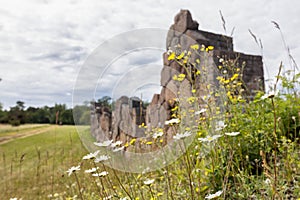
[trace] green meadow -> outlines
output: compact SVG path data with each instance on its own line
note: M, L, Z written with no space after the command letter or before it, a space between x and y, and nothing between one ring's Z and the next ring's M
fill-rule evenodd
M87 153L85 149L81 144L75 126L35 125L34 126L26 125L18 127L12 127L1 125L0 136L2 137L10 135L12 136L22 133L24 136L0 145L0 152L1 156L0 163L0 176L2 177L0 181L0 199L18 198L27 199L47 199L49 195L66 191L68 184L72 185L72 180L67 177L65 171L72 165L76 165L80 162L83 155ZM30 135L33 130L40 130L39 134ZM28 136L25 136L27 131Z

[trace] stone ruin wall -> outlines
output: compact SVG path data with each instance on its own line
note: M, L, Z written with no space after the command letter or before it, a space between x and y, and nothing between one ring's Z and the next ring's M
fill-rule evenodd
M124 96L116 101L114 111L112 111L96 103L92 105L91 114L91 132L98 142L110 139L116 141L121 140L124 144L134 138L140 138L145 136L145 129L139 127L143 122L147 127L148 132L153 128L158 127L163 128L166 139L171 138L173 133L169 126L164 125L165 121L171 119L171 110L175 105L174 98L178 98L178 94L190 96L191 84L188 80L178 83L171 78L176 74L186 74L185 70L177 62L168 60L167 51L163 55L163 67L161 73L161 79L160 83L162 87L160 94L154 94L151 102L146 108L142 103L140 99L136 97L131 98ZM174 17L174 23L169 30L166 41L166 51L170 48L180 44L182 50L187 49L196 42L200 45L214 46L211 58L206 64L208 67L207 83L216 83L216 78L218 75L216 68L219 62L219 58L232 59L238 58L238 64L246 63L243 73L243 79L250 92L248 95L250 96L257 90L264 90L264 81L262 57L236 52L233 49L233 45L232 38L227 36L217 34L204 31L198 29L198 22L193 20L188 10L182 10ZM204 95L201 89L201 84L195 84L198 85L196 96ZM194 55L191 55L194 59L198 58ZM200 58L201 62L204 59Z

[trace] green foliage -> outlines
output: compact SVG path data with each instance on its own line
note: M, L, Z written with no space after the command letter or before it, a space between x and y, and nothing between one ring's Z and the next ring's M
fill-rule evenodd
M24 107L24 102L20 101L17 101L16 103L17 105L13 107L11 107L9 112L7 114L8 121L11 125L16 126L21 125L19 124L24 124L26 120L25 116Z
M21 125L21 124L20 120L16 119L11 119L9 122L9 124L13 126L17 126Z
M17 101L16 106L12 107L11 107L9 111L2 111L2 109L0 109L0 123L8 123L15 126L22 124L28 123L33 124L31 123L43 124L47 123L48 124L56 124L56 117L58 117L57 119L57 123L60 124L65 124L72 125L74 124L73 115L73 111L72 109L68 109L65 104L56 104L52 107L45 106L40 108L38 107L29 107L25 110L25 103L21 101Z
M74 122L79 125L89 125L90 123L90 107L87 105L77 105L73 108L73 112Z
M108 96L104 96L97 100L97 104L98 103L102 104L100 105L103 106L107 107L111 109L112 107L112 103L111 102L112 98Z

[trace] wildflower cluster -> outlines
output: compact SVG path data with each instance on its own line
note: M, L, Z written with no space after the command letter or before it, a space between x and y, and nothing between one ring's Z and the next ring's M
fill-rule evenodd
M214 48L210 46L206 47L194 44L188 50L178 51L169 51L169 59L181 65L186 70L173 76L173 81L182 84L190 83L185 91L189 96L178 94L175 105L171 109L171 118L165 121L163 128L154 128L150 131L145 131L147 138L131 138L124 144L120 141L107 141L95 143L96 146L108 148L114 151L120 151L138 144L143 144L149 147L161 148L166 140L171 139L175 146L180 147L175 150L183 152L181 157L172 164L156 171L151 172L150 168L144 169L142 173L136 174L121 173L111 169L107 169L102 163L111 159L109 155L99 155L98 151L90 153L82 158L86 161L91 161L95 165L84 171L94 177L99 196L103 199L197 199L265 199L271 196L275 198L283 197L287 194L297 198L300 191L299 183L300 173L296 170L300 167L298 139L296 139L300 116L298 112L300 103L298 94L292 98L290 94L281 99L278 92L270 92L265 94L258 92L251 102L247 98L247 89L243 82L243 68L247 66L244 62L241 67L236 60L219 58L220 65L216 67L220 74L211 83L207 77L209 70L205 64L213 55ZM68 173L77 175L78 167L69 168ZM190 141L196 134L196 139L186 147L186 141ZM142 124L139 128L150 128ZM284 166L285 170L280 170L279 166ZM172 130L166 133L165 129Z

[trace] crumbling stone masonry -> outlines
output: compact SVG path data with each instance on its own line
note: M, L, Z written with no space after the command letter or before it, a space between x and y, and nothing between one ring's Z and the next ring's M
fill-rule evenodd
M161 71L161 79L160 83L162 87L160 94L154 94L151 102L146 109L141 100L136 97L131 98L123 96L115 102L115 108L112 112L107 108L97 104L92 105L91 118L91 131L93 136L99 141L110 139L123 141L124 144L134 138L140 138L145 136L145 129L138 126L145 123L148 131L157 127L164 129L167 138L172 137L172 130L165 125L165 121L171 119L171 110L176 104L175 99L181 96L191 96L191 83L186 78L183 82L173 81L173 75L186 74L186 70L174 60L168 60L168 55L165 51L163 55L163 67ZM179 46L181 51L185 50L196 43L200 45L210 46L214 46L211 57L204 62L207 69L207 75L204 84L217 84L216 78L218 74L217 68L220 58L237 60L236 65L240 65L246 63L243 73L243 79L249 92L247 95L251 97L256 90L264 90L264 79L262 57L236 52L233 49L232 37L212 33L200 30L198 30L198 22L194 21L188 10L182 10L174 17L174 23L169 30L166 41L166 52L171 49L175 52ZM197 92L195 95L200 96L206 95L203 89L203 81L201 84L199 80L195 79ZM195 61L198 57L203 63L205 59L196 55L191 55Z

